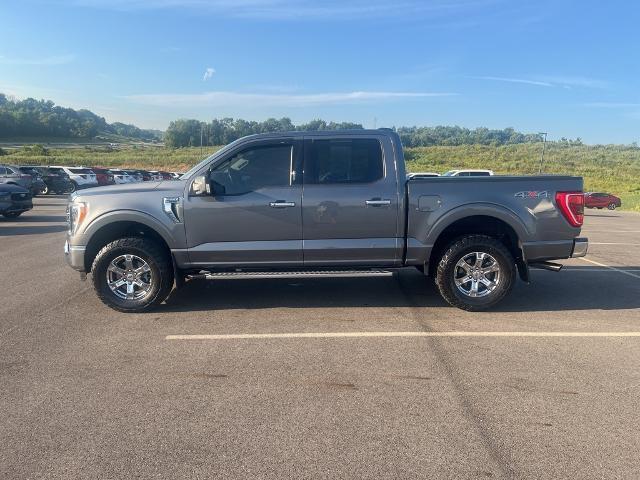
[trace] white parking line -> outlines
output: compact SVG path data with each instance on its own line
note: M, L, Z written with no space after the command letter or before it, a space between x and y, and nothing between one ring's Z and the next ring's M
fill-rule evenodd
M612 245L631 246L640 246L640 243L627 243L607 242L589 242L590 245Z
M640 273L640 269L623 269L613 270L609 268L590 268L586 269L583 267L576 267L564 266L561 272L569 272L567 271L574 272L584 273L601 272L616 273L617 271L624 272L636 272ZM541 268L531 267L531 270L540 271L547 271Z
M611 266L592 260L582 257L578 257L583 261L591 263L595 265L621 273L635 278L640 279L640 275L633 273L629 271Z
M350 338L373 337L640 337L640 332L636 331L626 332L585 332L549 331L545 332L523 331L504 332L498 331L437 331L433 332L413 331L383 331L379 332L319 332L297 333L266 333L244 334L227 334L209 335L205 334L185 335L167 335L164 340L221 340L244 339L278 339L301 338Z
M640 233L640 230L597 230L585 229L583 233L585 234L598 233L616 234L621 233Z

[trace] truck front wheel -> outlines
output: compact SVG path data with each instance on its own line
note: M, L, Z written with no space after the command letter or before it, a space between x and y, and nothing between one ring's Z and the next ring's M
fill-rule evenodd
M92 266L93 281L96 292L101 301L113 309L128 313L142 312L150 309L165 300L171 291L173 284L173 270L171 260L167 251L162 248L154 241L146 238L132 237L126 237L111 242L103 247L96 256Z
M490 308L503 299L510 291L515 283L516 271L514 258L504 244L495 238L483 235L469 235L459 238L449 245L441 258L437 267L436 284L443 298L451 305L467 311L478 311Z

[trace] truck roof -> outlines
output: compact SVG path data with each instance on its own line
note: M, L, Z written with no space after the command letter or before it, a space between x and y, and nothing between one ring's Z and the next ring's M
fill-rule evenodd
M300 131L290 131L274 132L255 134L243 137L241 139L279 138L300 137L312 135L315 136L328 136L332 137L341 136L377 135L384 134L382 135L397 134L394 130L387 128L381 128L379 129L356 129L334 130L322 130Z

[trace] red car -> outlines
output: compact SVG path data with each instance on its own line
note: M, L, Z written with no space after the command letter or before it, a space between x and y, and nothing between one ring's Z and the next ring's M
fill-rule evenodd
M115 180L113 174L107 169L96 167L91 167L91 170L96 174L96 178L99 186L110 185L115 184Z
M594 192L588 192L584 194L585 202L585 207L590 208L596 208L601 209L606 207L610 210L614 210L619 207L621 207L621 199L614 195L606 193Z

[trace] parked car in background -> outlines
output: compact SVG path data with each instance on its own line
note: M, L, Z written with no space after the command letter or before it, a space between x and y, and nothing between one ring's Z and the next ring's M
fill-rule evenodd
M136 178L130 175L126 172L120 169L111 169L109 170L113 176L115 184L128 184L137 182Z
M64 194L72 192L75 190L75 186L72 182L68 174L62 168L38 166L37 169L43 173L43 178L47 188L44 194L49 194L53 193L58 194Z
M81 167L52 166L51 168L62 169L69 177L74 187L74 190L89 188L98 186L96 175L93 171L87 168Z
M172 175L168 172L162 171L149 171L153 178L153 180L159 181L166 180L171 180L173 179Z
M152 181L162 181L163 179L163 178L162 174L158 171L148 171Z
M24 174L31 175L32 179L32 183L30 189L32 196L43 194L47 189L47 188L42 175L35 167L29 166L18 166L19 171Z
M7 218L15 218L25 212L33 208L31 193L26 189L18 185L12 184L0 184L0 214Z
M143 172L142 170L130 169L122 169L122 171L126 173L135 179L136 182L140 182L147 181L151 180L151 177L148 172Z
M477 169L454 169L456 170L451 170L444 173L441 175L449 177L453 176L455 177L462 176L493 176L494 174L493 170Z
M0 164L0 184L11 184L20 186L30 191L33 179L31 175L24 173L20 171L19 167L12 165L4 164Z
M104 186L116 184L115 183L114 175L107 169L99 167L91 167L91 172L95 173L97 181L99 186Z
M183 175L183 172L170 172L170 174L172 177L172 178L177 180L178 179Z
M584 194L585 198L585 207L590 208L599 208L597 209L607 208L610 210L614 210L617 208L621 207L621 199L614 195L608 193L598 192L588 192Z
M415 172L411 173L408 173L407 176L408 179L423 178L428 178L439 177L440 175L439 173L433 172Z

